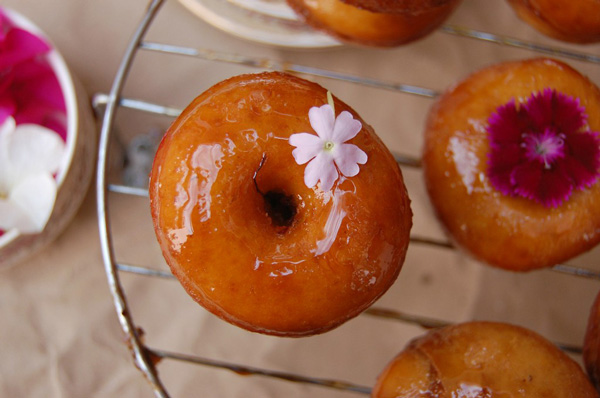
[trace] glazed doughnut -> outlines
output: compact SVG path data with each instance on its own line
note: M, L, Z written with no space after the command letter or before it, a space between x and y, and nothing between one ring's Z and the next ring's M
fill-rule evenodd
M472 397L587 398L598 398L597 393L578 364L545 338L525 328L502 323L488 322L470 322L437 329L411 341L405 349L390 362L378 378L372 394L373 398L409 397L413 398Z
M493 65L474 73L444 93L431 108L427 121L423 154L424 177L431 202L439 219L453 241L476 258L494 266L515 271L526 271L555 265L590 249L600 241L600 186L597 182L600 165L600 90L587 78L566 64L552 59L541 58Z
M507 0L518 16L524 21L540 32L550 37L563 41L582 44L600 42L600 1L596 0Z
M400 13L417 14L428 11L434 8L442 6L450 2L450 0L342 0L343 2L356 7L374 12L383 13Z
M214 86L196 98L182 113L167 131L155 156L150 183L151 210L156 234L164 256L173 273L193 299L224 320L251 331L274 335L295 337L325 332L359 314L383 294L397 278L406 254L412 220L409 200L400 170L392 155L370 127L346 104L332 97L333 109L328 103L328 91L316 84L287 74L273 72L233 77Z
M589 377L598 390L600 391L600 292L596 297L596 298L591 308L584 340L583 351L583 361Z
M345 3L341 0L321 0L317 1L305 0L287 0L287 2L305 22L315 28L323 31L344 42L365 46L388 47L398 46L417 40L431 33L443 23L457 6L460 0L447 0L445 4L415 13L396 13L374 12L359 8Z

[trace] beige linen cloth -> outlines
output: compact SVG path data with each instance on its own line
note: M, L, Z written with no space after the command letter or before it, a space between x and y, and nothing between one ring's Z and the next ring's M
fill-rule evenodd
M49 246L15 267L0 272L0 397L151 397L152 390L132 363L113 306L100 253L94 191L93 187L70 227ZM123 274L122 280L136 324L143 328L149 347L304 375L349 381L371 387L382 368L411 338L425 332L419 327L363 315L325 335L300 339L283 339L252 334L224 323L193 303L175 281ZM600 286L597 282L544 270L524 275L498 271L475 262L458 252L413 243L398 281L376 306L453 322L475 319L501 320L526 326L557 342L581 346L588 310ZM418 42L392 50L346 47L325 50L284 50L247 42L219 31L198 19L175 0L167 1L147 36L153 41L282 60L357 75L442 90L470 72L490 63L533 56L531 52L482 43L437 32ZM0 3L26 15L50 36L90 95L108 92L126 46L146 8L146 0L61 1L4 0ZM140 53L125 88L124 96L181 108L207 87L231 75L259 70L175 56ZM424 118L432 100L319 78L315 79L357 110L372 125L393 151L419 157ZM343 397L355 394L254 376L245 377L232 372L164 360L158 369L172 397ZM111 230L118 261L166 269L152 231L147 199L110 193ZM466 0L448 22L600 55L600 46L570 47L544 38L516 18L503 0ZM432 214L418 170L403 169L412 201L415 235L442 239L444 235ZM171 119L151 117L131 110L119 110L116 129L125 142L151 128L165 129ZM600 271L598 249L571 262ZM600 85L600 66L569 61Z

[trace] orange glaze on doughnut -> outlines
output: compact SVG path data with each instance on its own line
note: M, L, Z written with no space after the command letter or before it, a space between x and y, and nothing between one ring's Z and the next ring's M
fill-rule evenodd
M451 0L342 0L343 2L353 6L374 12L383 13L394 13L417 14L429 11L434 8L439 7L451 2Z
M362 121L363 129L350 141L368 154L368 162L360 167L359 175L349 178L341 177L331 191L325 192L318 187L308 188L303 179L305 165L298 165L294 160L288 139L291 134L303 132L314 133L308 119L309 108L327 103L327 91L319 85L283 73L263 73L235 77L217 84L194 100L174 123L163 138L155 159L150 184L151 206L156 234L167 262L188 293L209 311L234 324L252 331L283 336L303 336L326 331L357 315L383 294L396 279L405 258L411 224L409 201L400 170L390 153L368 125ZM296 212L288 225L278 225L268 212L264 195L270 192L282 193L292 202ZM351 108L335 99L336 115L345 110L359 118Z
M422 398L452 398L456 397L499 398L598 398L597 393L578 364L554 345L538 334L518 326L494 322L470 322L433 330L414 340L395 358L388 365L380 375L372 394L372 398L395 398L399 397Z
M446 20L461 0L450 0L446 4L416 14L392 13L377 13L355 7L338 0L287 0L288 4L310 25L346 42L367 46L390 47L401 45L421 38L432 32Z
M600 182L584 190L576 190L566 202L555 208L548 208L528 199L503 195L492 187L486 174L489 146L486 129L490 115L500 106L514 99L520 101L545 88L552 88L579 99L588 116L587 123L591 131L600 131L600 90L588 79L566 64L550 59L533 59L499 64L475 72L442 95L430 111L426 128L423 160L425 181L432 202L439 218L454 242L478 259L495 266L514 271L524 271L551 266L571 258L595 246L600 240Z
M518 16L524 21L540 32L550 37L564 41L582 44L600 42L600 0L507 0Z

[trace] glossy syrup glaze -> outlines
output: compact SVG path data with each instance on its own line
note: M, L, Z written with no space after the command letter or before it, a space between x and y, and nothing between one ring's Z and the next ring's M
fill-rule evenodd
M563 398L598 398L597 393L578 364L545 338L521 327L495 322L469 322L434 330L414 340L398 355L388 365L380 375L372 393L372 398L396 398L400 397L423 398Z
M272 73L236 77L219 84L198 97L183 113L165 135L156 157L151 180L151 205L157 236L170 267L192 297L212 312L233 323L251 330L272 334L298 336L325 331L358 314L385 292L397 277L405 256L411 222L409 203L401 174L391 155L366 124L352 142L369 154L369 160L354 178L341 177L330 191L323 192L319 186L308 188L304 183L304 165L296 165L288 139L291 134L302 132L314 133L308 119L308 109L327 102L326 91L315 84L283 74ZM294 208L293 217L282 225L269 211L273 204L265 201L267 196L283 199ZM336 100L337 113L351 109Z

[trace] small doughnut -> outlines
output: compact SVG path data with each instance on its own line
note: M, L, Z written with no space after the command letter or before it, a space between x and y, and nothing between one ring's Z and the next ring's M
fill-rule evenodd
M339 0L287 0L288 3L305 22L315 28L323 31L344 42L359 45L381 47L394 47L414 41L431 33L445 21L460 2L460 0L449 0L439 6L416 13L396 13L374 12L359 8Z
M518 17L543 34L561 41L583 44L595 43L600 42L600 1L596 0L508 0L508 3L512 6Z
M600 90L587 78L563 62L545 58L507 62L487 67L474 73L445 92L431 108L426 125L423 155L424 176L429 196L438 217L454 243L478 259L491 265L514 271L526 271L551 266L569 259L594 247L600 240L600 186L597 182L600 169Z
M598 398L597 393L578 364L545 338L525 328L497 322L470 322L433 330L409 343L407 347L391 361L379 376L371 396L375 398L393 398L400 397L423 398L479 397L578 398Z
M299 337L328 331L362 312L383 294L396 280L405 258L412 221L410 203L400 170L392 155L370 127L348 105L328 95L328 91L317 84L283 73L272 72L237 76L217 84L199 96L182 112L163 137L154 160L149 189L155 231L164 256L173 273L194 300L224 320L251 331L280 336Z

